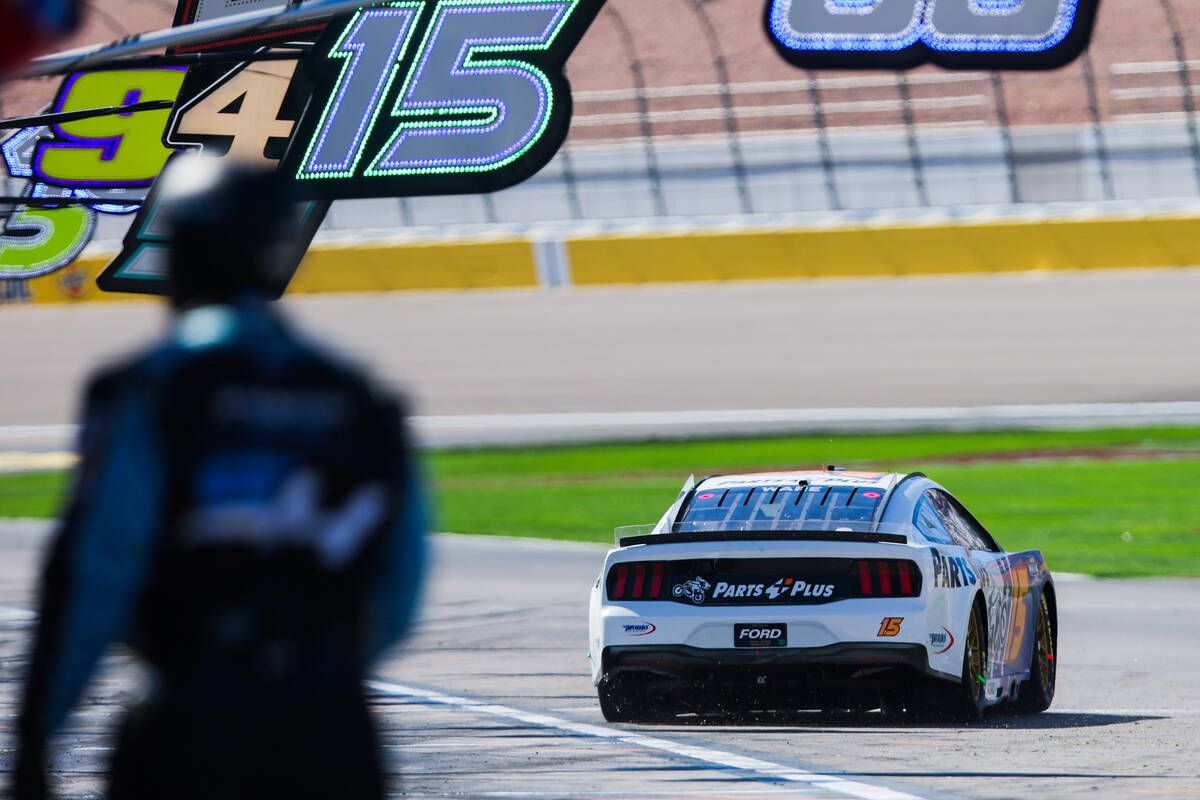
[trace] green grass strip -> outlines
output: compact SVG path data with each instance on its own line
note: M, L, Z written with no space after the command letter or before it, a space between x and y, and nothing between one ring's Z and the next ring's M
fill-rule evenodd
M1008 550L1041 549L1052 569L1106 576L1200 576L1200 428L1149 428L1112 430L834 436L834 462L849 468L925 472L959 496ZM656 521L688 475L818 467L829 459L829 436L445 451L427 454L426 468L433 481L438 531L611 542L613 526ZM65 481L62 472L0 476L0 517L47 517L57 512Z

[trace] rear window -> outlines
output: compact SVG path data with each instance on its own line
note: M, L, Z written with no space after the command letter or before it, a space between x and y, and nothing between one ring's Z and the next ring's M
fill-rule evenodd
M811 524L824 529L831 523L848 522L872 522L884 494L883 490L875 487L829 486L790 485L744 486L696 490L675 530L680 532L712 531L727 525L732 529L801 529Z

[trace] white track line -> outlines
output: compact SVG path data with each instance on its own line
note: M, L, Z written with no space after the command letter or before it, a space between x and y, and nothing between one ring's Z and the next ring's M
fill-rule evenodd
M1046 713L1055 714L1086 715L1112 715L1135 716L1161 716L1165 717L1180 716L1187 716L1200 714L1200 709L1150 709L1122 708L1100 709L1074 709L1053 707Z
M719 431L724 426L778 426L792 432L825 431L832 428L899 431L930 430L1011 429L1029 427L1076 427L1157 424L1200 424L1200 401L1170 402L1014 405L888 408L880 407L805 409L745 409L505 414L477 414L411 417L413 427L420 435L498 431L526 433L579 430L648 431L653 433L685 428L698 432ZM77 430L75 425L0 425L0 442L39 439L72 440Z
M1048 424L1117 424L1127 421L1200 421L1200 402L1171 402L1014 405L891 408L879 407L809 409L753 409L495 414L414 417L413 422L418 431L427 432L477 429L536 430L571 428L611 428L740 424L780 424L817 427L829 425L930 426L954 429L978 425L1022 426Z
M831 775L822 774L742 755L650 736L619 728L594 725L481 701L385 681L368 681L366 686L382 695L417 698L426 702L463 708L475 712L583 736L611 740L719 766L751 772L774 779L805 784L863 800L922 800L921 796Z

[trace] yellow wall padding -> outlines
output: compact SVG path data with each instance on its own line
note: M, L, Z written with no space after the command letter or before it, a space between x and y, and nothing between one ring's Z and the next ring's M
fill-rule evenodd
M310 251L288 290L288 294L359 291L385 291L415 289L465 289L534 286L538 283L530 242L523 240L502 240L446 243L396 244L316 245Z
M590 284L984 272L1042 269L1051 270L1130 267L1187 266L1200 264L1200 218L1141 218L1135 219L1046 220L1042 221L1015 220L878 227L722 232L702 231L632 237L604 236L572 240L566 243L575 284Z
M674 232L639 235L610 235L570 239L566 243L573 283L581 285L724 280L985 272L1200 265L1200 218L1162 216L1137 218L964 221L949 223L764 230ZM538 280L531 242L523 239L434 242L323 243L313 246L288 290L289 294L427 289L466 289L537 286ZM61 271L27 282L34 303L139 299L145 296L99 292L93 281L109 259L90 255Z
M95 278L110 262L111 256L96 256L88 255L51 274L28 280L27 285L32 303L59 303L145 300L154 298L139 294L111 293L102 292L95 286Z

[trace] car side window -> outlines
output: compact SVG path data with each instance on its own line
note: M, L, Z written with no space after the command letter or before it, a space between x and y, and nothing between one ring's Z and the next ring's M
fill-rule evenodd
M969 549L993 551L995 548L989 536L978 528L972 520L961 512L953 499L945 492L931 489L926 492L926 496L930 499L935 511L956 543Z
M954 544L954 541L936 514L928 497L923 496L918 503L914 512L913 523L924 537L931 542L946 544Z

